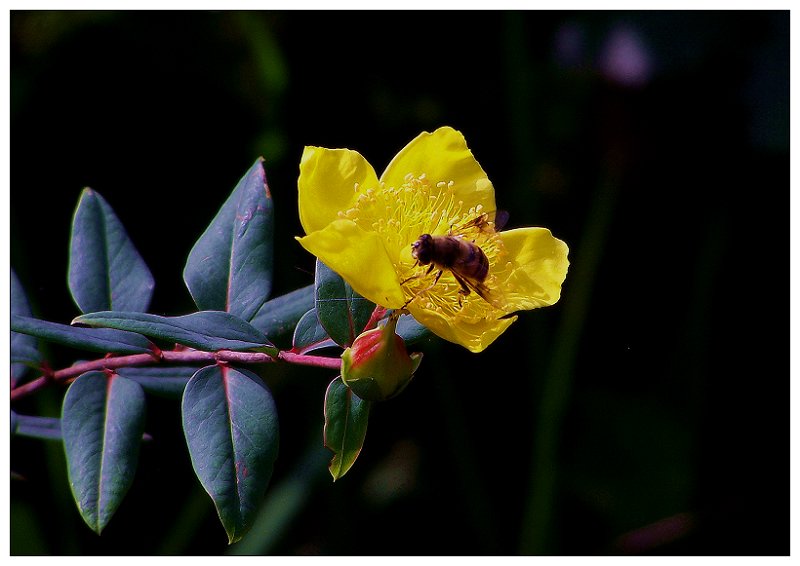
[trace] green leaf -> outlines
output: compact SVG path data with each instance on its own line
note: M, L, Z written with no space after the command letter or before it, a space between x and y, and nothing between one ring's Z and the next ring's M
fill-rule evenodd
M275 343L285 338L290 338L300 318L310 309L314 307L314 286L310 285L288 293L265 302L250 322L255 327L261 331Z
M191 379L185 389L182 404L183 428L195 473L215 504L220 520L228 535L229 543L237 542L249 529L257 513L273 470L278 448L278 425L276 409L271 395L265 384L252 372L223 365L202 368Z
M38 340L33 336L11 331L10 349L11 365L10 369L12 382L18 381L26 372L29 366L38 366L42 356L38 350ZM12 268L10 275L10 314L31 317L31 310L24 289Z
M112 209L99 193L87 188L82 193L73 218L69 262L69 286L73 299L82 312L115 310L126 311L146 311L149 305L154 285L151 273L128 236L123 226Z
M153 367L132 367L120 368L117 373L139 384L146 393L172 399L180 399L189 380L198 370L199 366L155 366Z
M16 414L12 410L12 414L16 420L16 428L12 427L12 434L17 434L15 435L47 440L62 441L61 424L61 419L49 417L42 417Z
M273 204L266 180L262 158L259 158L239 182L208 227L195 244L188 257L184 272L184 280L199 309L225 311L249 322L265 302L271 289L273 258Z
M237 351L250 350L262 351L272 355L277 355L277 349L272 346L263 334L246 322L228 313L217 311L204 311L176 317L165 317L146 313L130 312L112 312L108 311L85 314L74 319L73 324L112 328L136 332L150 337L180 344L204 351L215 351L224 349Z
M292 530L296 524L301 513L316 501L316 494L325 475L325 465L330 457L330 452L322 446L315 442L308 446L304 455L296 460L296 464L282 476L282 482L271 485L261 506L249 533L235 545L228 547L226 554L239 556L274 555L287 536L291 536Z
M87 372L76 379L68 389L62 407L62 431L71 489L81 515L90 528L100 534L117 509L133 481L145 419L145 396L140 386L134 382L116 374L107 375L103 372Z
M311 351L331 346L336 346L336 344L328 335L324 328L321 326L317 317L316 310L312 308L300 319L295 330L293 340L293 350L300 354L304 354Z
M42 320L11 314L11 330L17 332L75 348L94 352L124 354L148 353L152 351L152 345L145 337L135 333L120 330L80 328Z
M351 288L342 278L323 263L317 259L315 278L315 306L320 323L334 341L344 347L349 346L365 327L375 308L375 304L362 297Z
M401 315L398 320L396 331L397 334L403 338L407 345L416 343L428 337L432 334L428 328L419 323L409 314L407 315Z
M329 465L329 469L334 481L344 476L354 463L362 448L366 434L370 407L370 402L360 398L337 377L330 384L325 394L324 425L324 445L335 453Z

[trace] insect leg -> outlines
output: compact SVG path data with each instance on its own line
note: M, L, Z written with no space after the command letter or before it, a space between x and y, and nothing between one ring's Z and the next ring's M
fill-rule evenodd
M420 277L420 275L413 275L400 282L401 285L406 283L407 282ZM419 264L419 260L416 260L411 269L416 268Z
M438 282L444 271L440 269L437 274L432 284L418 292L407 301L400 309L404 309L411 302L423 293L433 288ZM426 273L426 275L432 271L430 268ZM413 277L408 280L416 278L421 276L413 276ZM434 266L432 263L432 269Z
M460 285L461 289L459 290L459 294L463 296L469 295L471 291L466 281L460 276L454 272L453 273L454 277Z

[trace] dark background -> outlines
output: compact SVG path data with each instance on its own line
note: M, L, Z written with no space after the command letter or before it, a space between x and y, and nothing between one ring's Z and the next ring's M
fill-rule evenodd
M149 399L147 430L155 439L144 446L134 486L101 538L84 525L70 497L61 445L17 437L11 447L11 502L11 554L215 554L228 552L290 554L789 554L788 206L789 12L295 12L11 12L11 261L39 317L66 323L78 314L65 285L71 215L83 186L99 191L116 211L156 278L153 313L178 315L194 308L181 276L186 254L243 173L263 154L277 214L275 296L312 283L313 259L297 245L296 177L304 144L359 150L380 172L398 150L421 131L448 124L460 130L496 188L498 205L512 212L509 226L545 225L570 245L571 267L558 305L526 314L480 356L439 340L422 345L427 356L413 383L400 397L374 407L364 450L350 474L333 484L326 470L328 454L321 446L323 393L332 375L317 369L264 367L281 418L281 451L260 519L245 540L229 548L211 502L194 477L181 432L178 400ZM57 416L64 389L53 388L14 405L20 413ZM56 368L73 362L75 353L51 347L48 351Z

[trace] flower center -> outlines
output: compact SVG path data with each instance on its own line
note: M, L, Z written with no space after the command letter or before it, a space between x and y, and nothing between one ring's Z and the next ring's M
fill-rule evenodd
M353 187L358 194L352 207L339 213L340 217L352 220L364 230L377 232L382 238L409 303L425 309L437 311L446 316L473 322L489 316L496 317L496 311L490 302L500 298L493 269L505 255L502 242L495 232L493 223L487 221L489 217L480 205L466 209L463 202L456 197L453 181L430 182L424 174L418 177L408 174L400 187L389 187L382 182L378 188ZM449 246L436 246L429 265L421 265L412 255L412 245L424 234L432 235L437 243L449 238L457 240ZM484 278L475 275L480 269L470 269L484 254L490 268ZM458 279L466 282L468 294Z

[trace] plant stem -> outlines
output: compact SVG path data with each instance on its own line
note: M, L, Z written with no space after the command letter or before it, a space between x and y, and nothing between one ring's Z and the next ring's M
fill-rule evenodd
M365 332L372 329L376 327L378 322L386 315L387 309L377 304L372 313L370 318L361 332Z
M239 352L227 350L208 352L193 350L174 350L170 351L161 351L160 355L152 354L138 354L115 357L108 357L79 363L64 369L47 372L40 377L11 390L11 402L42 388L50 382L66 381L77 377L85 372L99 370L114 370L125 367L134 367L160 363L188 364L201 362L224 363L268 363L280 360L292 364L339 370L341 366L341 359L319 356L302 355L281 351L276 358L264 353L256 352Z

